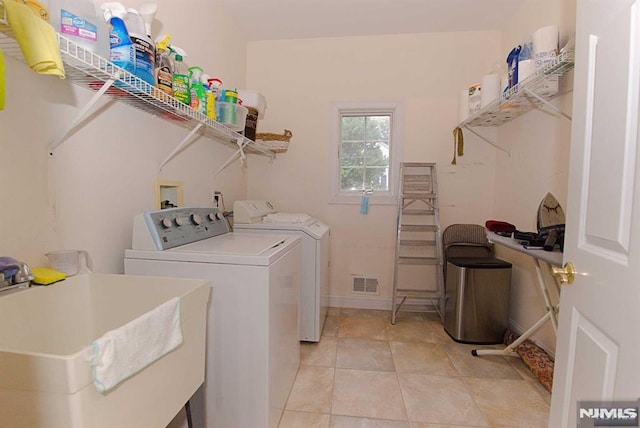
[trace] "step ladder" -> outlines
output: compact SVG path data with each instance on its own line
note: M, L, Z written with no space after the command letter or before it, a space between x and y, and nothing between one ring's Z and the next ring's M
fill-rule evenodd
M396 323L396 317L401 308L408 311L427 312L435 310L442 318L444 297L443 252L439 220L436 163L400 163L400 183L397 218L397 237L393 284L392 309L392 324Z

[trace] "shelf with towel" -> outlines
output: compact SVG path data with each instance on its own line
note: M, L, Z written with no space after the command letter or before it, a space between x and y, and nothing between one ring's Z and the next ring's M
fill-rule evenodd
M477 113L471 116L459 124L458 128L464 128L496 148L509 154L508 150L494 143L475 131L470 127L498 127L536 108L548 108L555 114L560 115L570 120L572 119L549 101L568 92L572 89L566 84L568 73L574 66L575 51L571 49L561 52L557 58L546 66L538 70L532 75L508 90L505 97L494 101L483 108Z
M221 124L161 91L92 52L83 48L59 33L55 33L67 79L80 86L96 92L87 105L82 108L77 116L62 134L57 137L47 148L52 156L57 147L64 142L67 136L86 116L100 98L107 96L165 120L169 120L178 125L190 130L188 134L167 157L160 165L161 168L193 141L198 134L237 149L237 151L226 165L239 154L243 160L245 147L251 147L251 152L274 159L276 154L258 142L253 141ZM9 57L25 62L22 51L7 19L4 1L0 0L0 50Z

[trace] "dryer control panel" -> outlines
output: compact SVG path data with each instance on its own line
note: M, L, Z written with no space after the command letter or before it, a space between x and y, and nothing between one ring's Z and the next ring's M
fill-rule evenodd
M145 212L136 216L134 220L132 249L141 250L164 250L225 234L230 232L229 224L217 207L192 207L190 208L176 208Z

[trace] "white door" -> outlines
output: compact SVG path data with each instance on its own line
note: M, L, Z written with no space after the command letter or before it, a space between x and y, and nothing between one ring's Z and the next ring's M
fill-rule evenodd
M564 262L573 262L578 273L574 283L563 287L560 304L559 329L549 427L576 427L578 422L577 400L611 400L634 401L640 398L640 180L638 141L640 74L640 0L577 0L576 57L570 173Z

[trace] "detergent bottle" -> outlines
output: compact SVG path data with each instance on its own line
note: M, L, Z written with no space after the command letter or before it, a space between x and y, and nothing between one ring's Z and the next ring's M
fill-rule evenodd
M173 79L174 67L171 49L169 45L170 35L165 35L160 37L160 41L156 44L155 79L155 85L158 89L167 94L173 96Z
M125 21L129 35L135 48L136 62L136 68L135 75L152 86L155 86L154 72L155 66L155 45L146 32L144 20L136 9L128 8Z
M190 91L189 73L187 65L184 63L182 54L176 53L175 55L174 72L172 78L173 97L178 100L188 105L190 105L191 100Z
M110 37L108 25L108 20L106 21L101 9L99 0L40 0L46 6L48 3L48 17L51 24L57 32L67 37L84 49L89 50L106 59L110 56Z

